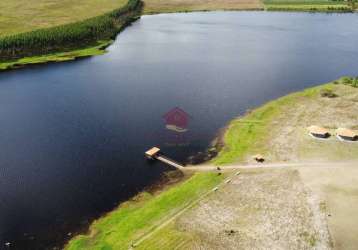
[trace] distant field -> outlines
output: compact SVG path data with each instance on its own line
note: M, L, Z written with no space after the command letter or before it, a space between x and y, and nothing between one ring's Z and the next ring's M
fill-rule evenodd
M99 15L117 8L121 7L127 3L127 0L58 0L2 0L0 3L0 36L29 31L40 28L50 27L73 22Z
M145 13L177 12L196 11L211 10L242 10L259 9L263 9L263 3L259 0L223 0L219 1L215 0L144 0L145 5L144 10Z
M68 23L74 22L102 14L109 11L123 6L128 0L29 0L4 0L0 2L0 36L29 31L36 29L55 26ZM148 14L153 13L216 10L242 10L263 9L265 4L266 9L270 10L280 9L278 10L303 9L309 10L313 8L320 10L325 10L329 7L337 7L335 8L347 7L346 2L340 1L333 1L311 0L307 1L303 0L296 1L284 0L268 0L263 2L260 0L223 0L219 1L215 0L143 0L145 5L144 12Z
M346 12L351 10L351 9L346 2L342 1L333 1L329 0L325 1L319 0L266 0L264 2L266 10L272 10L291 11L289 10L296 11L334 11L341 12L339 11Z

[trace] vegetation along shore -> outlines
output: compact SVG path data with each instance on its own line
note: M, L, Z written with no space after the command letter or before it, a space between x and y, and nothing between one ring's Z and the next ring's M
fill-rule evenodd
M336 196L342 192L349 196L351 188L350 181L343 185L330 171L340 162L358 160L358 148L353 143L344 143L333 137L324 141L311 138L307 132L307 127L315 123L333 131L341 126L357 130L358 119L354 113L358 111L357 101L358 95L358 78L344 77L330 83L311 88L279 98L265 104L230 122L222 134L222 146L217 156L210 161L184 171L188 178L153 195L144 193L121 205L117 209L94 222L87 234L75 236L66 246L66 250L91 249L185 249L244 249L253 244L259 248L284 248L289 245L299 249L330 249L333 244L342 245L349 248L358 242L354 240L356 229L349 233L341 234L338 228L343 227L354 228L346 217L352 212L331 202L345 198ZM260 152L270 162L265 169L255 167L251 156ZM343 179L355 173L350 162L341 166ZM321 191L320 180L324 177L325 185L332 185L336 188L331 192ZM274 225L278 240L264 228ZM303 183L316 192L323 192L323 196L318 199ZM334 213L335 217L326 221L327 213ZM358 206L358 200L354 199L351 206ZM352 109L348 112L344 111L347 105ZM255 242L251 242L251 235L255 235ZM310 186L314 177L315 186ZM222 165L221 169L215 168Z
M60 62L93 55L99 55L105 53L105 48L111 44L118 33L143 13L148 14L178 12L223 10L252 10L330 12L352 12L356 10L355 0L343 1L326 0L328 1L316 0L305 1L299 0L290 1L280 0L233 0L214 1L202 0L188 0L178 1L148 0L143 1L137 0L108 0L101 2L97 0L73 2L65 1L57 4L52 1L43 0L39 1L24 1L20 9L15 1L5 1L0 4L0 71L21 67L25 65L52 62Z
M110 44L118 33L140 15L142 4L141 0L130 0L122 7L101 15L80 21L76 22L48 28L38 29L32 31L0 37L0 70L4 70L19 67L26 64L32 64L43 63L49 61L60 61L71 60L80 57L102 54L104 48Z

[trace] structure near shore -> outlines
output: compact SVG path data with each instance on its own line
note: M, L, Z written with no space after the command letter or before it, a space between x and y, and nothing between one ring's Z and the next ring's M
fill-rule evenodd
M176 168L180 170L184 168L185 167L181 164L161 154L160 149L161 148L155 147L152 148L145 152L145 156L149 159L154 160L158 160L166 164Z
M350 141L357 141L358 139L358 134L355 132L351 130L344 128L338 128L336 131L338 137L343 140Z
M330 134L328 130L322 127L317 126L313 125L308 128L310 134L315 137L324 139L330 137Z

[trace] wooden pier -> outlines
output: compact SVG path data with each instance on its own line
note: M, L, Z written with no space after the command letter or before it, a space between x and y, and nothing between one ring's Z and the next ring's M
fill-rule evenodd
M183 169L184 167L183 165L165 156L160 153L160 149L156 147L154 147L149 150L145 152L145 156L149 159L156 160L158 160L166 164L176 168L179 169Z

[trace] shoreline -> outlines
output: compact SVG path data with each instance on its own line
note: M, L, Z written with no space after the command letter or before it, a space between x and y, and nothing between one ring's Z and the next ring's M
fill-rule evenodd
M253 156L258 154L271 156L267 159L276 162L280 161L279 158L272 156L272 145L266 145L272 138L271 131L282 122L282 118L287 116L288 108L297 104L308 103L313 100L319 100L324 97L327 102L341 96L336 94L336 92L341 92L346 95L345 91L355 92L349 88L358 88L358 78L346 76L333 81L304 89L300 91L294 92L270 101L260 106L248 111L243 115L235 118L230 121L225 125L224 130L214 141L219 142L217 155L205 163L222 166L226 164L238 163L249 164L255 162ZM314 120L318 120L317 116L316 119L311 118L305 121L307 126L301 127L297 125L293 128L299 131L298 135L302 137L306 132L306 127L310 126ZM345 123L350 124L342 120L335 125L331 125L326 121L322 121L317 125L325 126L331 129L336 129ZM330 156L331 160L338 160L333 158L336 153L338 159L344 155L349 155L338 151L332 151ZM292 159L280 159L284 162L292 162ZM305 152L299 152L303 156L307 156ZM329 124L321 124L324 122Z
M251 144L253 135L258 130L262 131L266 127L262 127L262 123L263 123L273 118L271 117L278 113L281 106L291 102L295 99L305 96L311 96L317 94L322 89L331 87L333 80L332 82L320 84L316 86L303 89L303 90L293 92L269 101L257 107L253 107L252 109L248 109L244 114L236 116L236 117L228 121L222 128L218 130L217 134L213 139L201 158L204 159L192 164L198 166L208 164L216 165L225 167L226 164L238 163L243 164L252 163L250 162L246 162L248 152L252 151L256 145ZM244 142L239 145L238 152L234 153L234 156L230 156L230 160L225 159L225 155L231 153L228 153L231 144L227 142L228 137L232 137L231 133L238 124L240 127L240 131L234 131L245 139ZM261 140L265 139L265 134L261 134L256 140ZM237 158L234 161L233 158Z
M32 31L0 37L0 72L23 67L27 65L42 64L75 60L75 59L104 54L107 47L112 44L118 35L122 31L133 22L139 19L141 15L143 4L140 0L129 0L125 6L111 11L101 15L75 22L48 28L36 29Z
M299 4L286 5L282 4L262 3L263 7L251 8L226 8L204 9L192 9L188 8L163 11L150 11L143 9L143 2L139 0L136 9L120 14L120 18L124 15L125 20L109 39L98 39L90 44L84 44L75 48L65 48L62 50L42 54L11 59L0 60L0 73L7 71L25 67L29 65L35 65L53 63L71 61L78 59L106 54L106 48L113 44L116 38L125 28L145 15L154 15L180 13L210 12L221 11L235 12L248 11L279 12L288 12L297 13L306 12L311 13L330 14L334 13L339 14L357 13L357 10L348 9L348 7L337 7L327 5L320 8L308 5L302 8L301 9ZM44 30L48 30L61 26L55 26ZM86 19L77 23L85 22L90 19ZM19 33L17 35L28 34L26 33ZM71 23L67 25L75 25L76 23Z
M67 242L64 246L64 250L71 250L99 248L104 247L119 249L127 249L134 246L135 242L139 242L149 234L158 228L161 223L178 214L190 204L191 204L222 181L224 175L218 175L215 173L195 173L192 171L188 171L171 183L165 182L156 187L143 190L130 199L122 203L116 208L93 221L86 232L80 232ZM115 238L110 234L116 234ZM101 240L95 240L98 236ZM120 229L122 233L119 233Z
M282 109L287 106L291 106L296 103L322 97L322 90L331 90L340 85L347 85L344 79L348 77L343 77L338 80L312 87L286 95L270 101L249 111L244 115L235 118L227 123L227 125L218 131L218 136L213 140L222 145L216 157L202 163L196 167L206 164L220 166L225 170L225 164L248 163L244 161L248 155L255 152L259 149L263 149L260 144L254 143L251 141L264 142L267 136L266 131L267 125L262 124L272 120L279 115ZM107 244L113 237L106 237L107 233L112 232L116 226L120 229L120 225L126 219L119 220L111 225L107 224L97 235L98 230L96 225L101 224L105 221L113 219L116 213L121 213L125 212L127 206L139 206L145 209L152 200L165 195L170 195L171 190L179 190L187 188L188 183L196 182L198 172L209 175L203 178L211 178L214 176L221 177L221 171L214 170L206 171L195 171L188 169L190 175L183 174L188 178L184 178L170 186L166 184L159 186L149 200L141 199L147 193L145 190L128 201L123 203L117 208L98 219L93 222L86 234L78 235L71 239L66 245L65 250L77 250L92 246L103 246L100 244ZM132 226L131 231L123 230L120 232L116 231L117 237L123 237L121 233L128 234L127 237L131 237L130 243L140 242L139 250L144 245L144 249L151 241L147 235L150 234L160 226L164 220L160 219L153 222L154 224L145 230L128 222ZM164 217L171 216L176 217L175 212L164 205L161 209L166 210ZM202 187L206 190L212 189L213 185L205 185ZM238 143L237 136L238 134L245 139ZM188 237L182 234L175 237L183 238ZM234 140L238 147L233 147L232 140ZM184 201L180 201L177 206L183 205ZM222 179L214 184L224 183ZM174 230L164 233L173 234ZM229 170L222 173L229 173L234 170ZM190 195L186 193L185 196L190 198ZM109 243L108 247L113 247ZM213 148L212 144L209 148ZM145 240L140 239L145 237Z
M57 52L41 55L29 57L25 57L18 59L13 60L6 62L0 62L0 73L13 70L35 65L40 65L72 61L79 59L82 59L94 56L103 55L107 53L106 49L110 46L115 42L116 38L125 28L129 26L134 22L141 18L138 16L132 18L123 24L113 39L104 40L100 40L96 41L95 45L87 46L73 50L66 51L62 52Z

